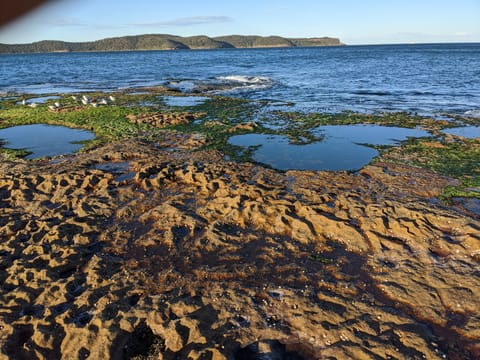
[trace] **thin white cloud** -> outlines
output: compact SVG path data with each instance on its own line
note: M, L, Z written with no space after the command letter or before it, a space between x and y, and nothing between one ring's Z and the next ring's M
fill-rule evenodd
M47 26L60 27L68 28L66 27L77 28L93 29L106 30L113 30L125 28L125 25L117 25L101 24L85 22L80 21L74 18L61 18L57 19L53 19L46 21Z
M54 26L65 27L79 27L88 26L88 24L80 21L74 18L59 18L57 19L49 19L48 21L48 25Z
M133 26L158 27L167 27L169 26L180 27L196 25L200 25L211 24L232 22L234 20L227 16L197 16L193 17L187 17L174 19L172 20L156 22L143 23L129 24Z
M113 29L124 28L125 26L146 27L183 27L197 25L201 25L223 23L231 22L234 20L227 16L196 16L194 17L187 17L164 21L156 22L137 23L133 24L122 25L94 24L86 22L83 22L75 18L71 18L67 17L55 19L48 19L48 26L65 27L80 27L100 29Z

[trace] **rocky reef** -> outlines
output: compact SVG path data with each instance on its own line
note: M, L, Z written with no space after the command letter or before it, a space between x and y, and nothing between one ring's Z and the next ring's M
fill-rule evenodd
M280 172L254 164L229 162L216 150L194 151L204 141L196 135L166 131L155 142L138 139L125 139L52 162L47 159L34 162L4 158L0 164L0 353L11 358L54 359L60 358L211 359L247 359L264 357L298 359L350 358L471 359L480 357L480 333L479 300L480 222L478 216L434 200L453 180L426 169L379 161L356 172L287 171Z

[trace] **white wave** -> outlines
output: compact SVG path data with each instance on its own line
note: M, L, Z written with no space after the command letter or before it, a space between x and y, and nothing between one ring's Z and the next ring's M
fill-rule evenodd
M212 91L218 93L224 93L240 91L259 90L268 88L273 85L273 80L268 77L258 76L236 75L230 75L226 76L219 76L214 79L220 83L219 89Z
M464 115L471 117L478 118L480 118L480 109L476 109L474 110L470 110L465 112Z
M272 86L273 82L270 78L258 76L234 75L230 75L226 76L221 76L208 79L201 79L179 80L171 79L166 82L166 86L173 88L185 93L190 93L194 92L216 94L228 93L231 92L255 90L268 88Z
M236 82L242 84L271 84L272 80L271 79L267 77L257 76L235 75L230 75L226 76L222 76L215 78L221 81L232 82Z
M188 93L193 92L197 85L195 81L189 80L181 80L175 81L177 80L170 80L166 85L171 88L179 90L179 91Z

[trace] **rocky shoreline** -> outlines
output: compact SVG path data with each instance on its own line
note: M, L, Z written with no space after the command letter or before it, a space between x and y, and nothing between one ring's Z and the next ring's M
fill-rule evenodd
M206 97L190 106L172 106L165 100L182 94L163 87L111 94L98 93L54 96L32 106L37 99L18 94L0 100L0 128L30 124L61 125L93 131L97 138L86 143L81 153L27 161L28 149L0 149L0 356L15 359L251 359L255 358L302 359L445 359L472 359L480 357L479 306L480 214L456 197L478 202L478 169L479 139L468 139L442 132L445 128L479 124L475 118L440 120L400 114L371 115L351 114L304 114L292 112L261 112L263 104L227 97ZM426 129L431 137L408 140L397 146L378 148L379 156L358 171L280 171L252 162L251 150L229 145L230 136L256 133L287 136L296 146L322 140L315 137L315 129L324 124L371 124ZM276 130L266 127L268 119L278 125ZM271 118L257 118L257 111Z
M287 171L280 172L254 164L229 162L216 150L192 151L204 142L198 135L164 131L156 142L134 138L120 140L80 154L35 162L4 158L0 165L0 350L4 357L21 358L249 359L268 353L273 358L308 359L345 358L473 359L480 356L479 277L480 247L480 221L478 215L433 200L454 180L421 168L379 161L356 172Z

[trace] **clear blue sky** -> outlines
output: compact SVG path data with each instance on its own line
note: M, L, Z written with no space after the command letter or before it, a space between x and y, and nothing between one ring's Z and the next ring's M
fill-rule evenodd
M25 43L42 40L88 41L109 37L150 33L165 33L185 36L202 34L212 36L236 34L277 35L288 37L304 37L327 36L338 37L347 44L363 44L425 42L480 42L480 0L289 0L168 0L57 0L7 26L0 29L0 43Z

